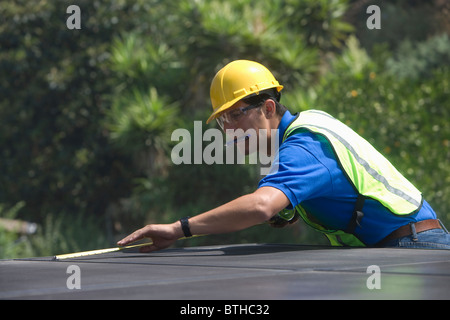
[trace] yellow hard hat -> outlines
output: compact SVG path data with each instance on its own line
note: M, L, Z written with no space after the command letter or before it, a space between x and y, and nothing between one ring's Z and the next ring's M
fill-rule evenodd
M206 123L208 123L218 117L220 113L231 107L238 101L252 94L257 94L261 91L274 88L279 92L284 88L279 84L271 72L265 67L257 62L246 60L237 60L228 64L217 73L212 81L210 89L210 97L213 109L213 112Z

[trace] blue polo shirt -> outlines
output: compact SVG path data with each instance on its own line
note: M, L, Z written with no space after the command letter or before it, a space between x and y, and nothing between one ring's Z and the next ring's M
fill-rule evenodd
M273 171L263 178L259 183L258 188L268 186L276 188L283 192L290 201L289 209L301 204L320 224L329 229L336 230L345 230L352 216L357 196L356 192L339 166L330 144L323 136L310 132L301 132L288 137L283 143L282 138L286 129L292 122L296 116L287 111L283 116L279 125L279 148L272 165ZM422 208L415 214L408 216L396 216L380 203L372 199L366 199L363 209L364 215L361 221L361 227L355 228L355 234L367 245L374 245L400 227L409 223L429 219L436 219L436 214L424 199Z

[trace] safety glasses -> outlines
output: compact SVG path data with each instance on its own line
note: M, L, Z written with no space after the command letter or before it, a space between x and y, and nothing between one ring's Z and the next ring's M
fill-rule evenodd
M230 125L236 124L242 117L243 116L247 114L247 111L261 106L265 102L263 101L262 101L255 104L250 105L246 107L236 108L229 111L221 114L220 116L216 118L217 123L218 123L222 130L224 130L224 124L226 123Z

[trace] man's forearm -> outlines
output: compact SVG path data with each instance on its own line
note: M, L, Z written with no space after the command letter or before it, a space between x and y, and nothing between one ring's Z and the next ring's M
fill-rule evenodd
M279 190L271 187L262 187L253 193L243 196L214 209L198 215L189 219L190 231L192 235L200 235L225 233L237 231L265 222L289 204L288 198ZM118 242L119 247L129 244L147 237L153 239L153 244L140 248L141 252L149 252L165 248L169 246L178 239L182 238L184 233L180 221L169 224L150 224L134 232Z
M286 205L286 203L274 207L275 200L261 190L254 193L245 195L238 198L221 206L189 219L191 232L193 235L210 234L215 234L233 232L245 229L264 222L268 220Z

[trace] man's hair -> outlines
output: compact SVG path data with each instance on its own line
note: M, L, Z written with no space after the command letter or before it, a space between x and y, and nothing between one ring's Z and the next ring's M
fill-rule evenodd
M281 93L279 92L275 89L268 89L255 94L251 95L241 100L250 105L252 105L261 104L266 101L266 100L271 99L275 102L276 108L276 114L281 117L288 110L285 106L280 103L281 97Z

